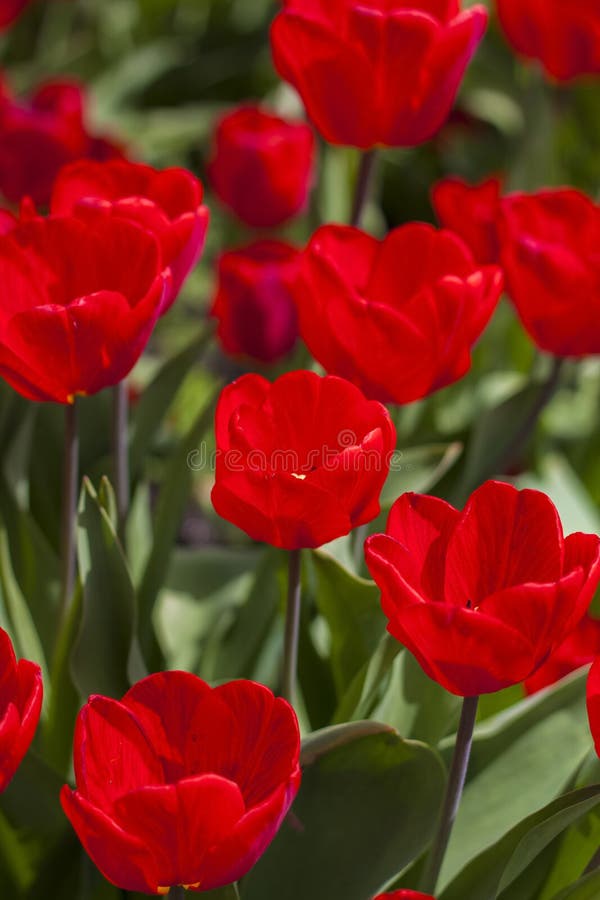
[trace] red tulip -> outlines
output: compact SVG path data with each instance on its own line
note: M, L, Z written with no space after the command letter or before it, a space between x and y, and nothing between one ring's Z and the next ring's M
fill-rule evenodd
M600 18L597 0L497 0L498 17L507 38L517 52L525 57L539 60L547 73L558 81L565 82L583 75L600 74Z
M508 290L524 326L538 347L560 356L581 356L600 353L600 207L577 190L560 189L532 194L512 194L502 200L499 224L502 258Z
M554 651L546 662L529 678L525 682L525 689L527 694L531 694L555 683L570 673L593 662L596 656L600 656L600 621L587 613L576 627L559 647Z
M20 16L23 11L29 4L31 0L2 0L0 7L0 30L4 30L9 26Z
M438 219L443 227L450 229L460 236L471 251L475 260L482 265L495 264L499 263L499 244L497 230L501 184L500 178L490 178L477 185L471 185L458 178L447 178L437 183L432 190L432 201Z
M202 205L203 190L200 181L184 169L173 168L159 171L148 166L120 160L104 162L82 160L62 169L55 182L52 197L52 212L59 214L69 214L82 207L107 211L117 218L135 222L155 236L160 244L163 264L170 269L172 277L172 290L166 299L164 312L174 301L185 279L199 258L204 245L209 217L207 207Z
M108 880L124 890L163 895L172 886L184 885L192 890L207 891L232 883L247 873L271 842L295 796L300 783L298 725L292 707L263 686L247 681L236 681L211 689L203 680L185 672L167 671L140 681L119 701L100 696L91 697L79 715L74 738L75 792L65 785L61 793L62 806L90 857Z
M275 227L296 215L306 207L310 189L312 185L315 154L315 140L311 128L303 123L292 122L269 113L256 106L243 106L224 116L217 125L212 156L208 166L208 173L213 187L220 200L246 224L254 228Z
M43 691L42 677L40 668L37 664L25 659L17 661L11 641L7 633L0 628L0 791L5 790L15 773L30 745L37 727L41 710Z
M303 255L296 293L301 335L313 356L327 371L348 378L372 398L386 402L407 403L423 397L461 378L470 368L470 349L482 332L496 307L503 284L500 269L476 265L470 252L457 235L422 224L410 224L393 230L382 243L355 228L327 225L316 232Z
M587 686L587 709L591 732L594 740L596 752L600 757L600 657L598 657L592 666L588 677Z
M24 197L29 196L39 205L49 204L53 181L61 167L79 158L95 156L99 150L98 141L102 142L104 154L120 155L120 150L105 139L94 138L87 131L84 120L85 96L82 87L75 82L63 80L47 82L40 86L28 100L16 100L10 93L5 83L0 86L0 191L10 202L17 203Z
M280 75L298 90L315 126L328 142L368 149L377 145L412 146L428 140L441 128L449 114L467 66L484 34L487 18L486 9L479 4L461 12L459 0L295 0L288 0L272 25L271 38L275 64Z
M584 616L600 577L600 538L579 533L564 538L558 512L545 494L489 481L473 493L462 513L443 501L432 497L406 493L392 507L386 533L370 537L366 545L367 565L382 591L382 604L390 633L413 653L427 674L455 695L470 696L493 692L530 678Z
M258 241L246 247L224 253L218 262L218 289L211 314L219 320L217 334L224 350L235 356L241 355L267 363L280 359L290 352L298 337L297 315L291 285L296 271L299 253L292 245L278 241Z
M134 224L102 216L91 223L75 218L36 219L19 223L0 238L0 291L4 300L0 305L0 374L20 393L33 400L69 403L76 394L92 394L123 379L129 372L142 352L152 331L169 287L168 273L161 273L159 248L155 238Z
M254 373L244 376L223 390L216 410L217 465L212 500L217 513L247 532L252 538L286 549L315 548L345 534L355 527L372 520L379 512L379 495L387 476L395 441L395 429L385 408L376 402L369 402L357 388L340 378L319 376L309 371L294 371L284 375L272 384Z
M420 892L406 889L402 889L394 892L377 895L377 897L373 900L436 900L431 895L422 893Z

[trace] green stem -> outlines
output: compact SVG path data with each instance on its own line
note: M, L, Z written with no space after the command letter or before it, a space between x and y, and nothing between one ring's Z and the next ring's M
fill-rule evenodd
M181 886L171 886L168 897L172 900L184 900L185 896L185 889Z
M118 535L124 545L126 524L129 510L130 496L130 481L128 435L128 391L126 382L122 381L113 388L113 450L115 490L117 509Z
M301 604L301 550L293 550L289 552L288 586L282 676L282 696L293 705L296 691L298 648Z
M351 219L351 225L358 228L361 224L362 216L368 202L372 186L375 173L375 165L377 158L377 150L370 150L363 153L361 157L355 192L353 200Z
M442 808L435 837L423 872L420 889L422 892L434 894L436 888L445 854L459 807L467 772L478 705L478 696L464 698L453 758Z
M64 463L63 468L62 515L61 544L62 572L61 620L64 621L68 613L74 590L76 567L76 534L77 500L79 481L79 446L77 418L77 401L65 406Z

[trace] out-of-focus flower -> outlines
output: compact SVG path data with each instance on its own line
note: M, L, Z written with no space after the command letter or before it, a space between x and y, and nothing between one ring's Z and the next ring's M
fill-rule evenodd
M10 782L29 747L34 736L39 720L42 702L43 690L41 670L37 664L25 659L17 661L10 638L4 630L0 628L0 791L4 790Z
M245 105L224 116L217 125L212 155L208 165L208 172L213 187L220 200L246 224L254 228L268 228L277 226L301 212L306 206L312 184L315 155L315 139L311 128L304 123L290 121L269 113L257 106Z
M169 273L162 271L159 247L156 238L135 224L101 215L90 222L73 217L39 218L19 223L0 238L0 375L20 393L33 400L70 403L76 394L92 394L123 379L129 372L143 351L170 288Z
M426 673L454 694L470 696L493 692L531 678L584 616L600 578L600 538L579 532L564 538L559 516L549 497L538 491L519 491L509 484L487 482L472 494L462 513L438 498L405 493L392 507L386 533L367 538L366 555L368 566L382 592L382 604L390 633L413 653Z
M297 792L300 781L298 724L292 707L263 686L249 681L236 681L211 689L204 681L186 672L166 671L141 680L119 701L100 696L91 697L79 715L74 738L75 792L65 785L61 794L62 806L90 857L108 880L124 890L165 895L170 887L182 885L193 891L208 891L232 883L246 874L272 841Z
M296 293L301 335L316 360L329 372L345 377L361 388L367 396L384 402L407 403L423 397L461 378L470 368L471 348L489 321L501 294L502 276L498 267L478 265L461 239L452 233L423 224L410 224L396 229L382 242L352 227L324 226L315 233L301 259Z
M600 207L581 192L571 189L558 189L529 194L512 194L504 198L500 205L499 230L502 263L506 279L507 290L528 333L539 348L559 356L581 356L600 353Z
M218 262L218 287L211 314L218 320L217 335L224 350L231 355L248 357L266 363L277 361L289 353L296 342L298 336L297 313L292 291L292 285L296 272L299 250L287 243L269 240L255 242L245 247L223 253Z
M120 157L123 150L108 139L90 136L85 124L85 96L82 87L74 81L58 80L41 84L28 99L15 99L4 81L0 86L0 192L13 204L28 196L38 205L49 204L53 181L61 167L77 159L85 157L95 158L99 153L103 158Z
M471 185L456 177L450 177L440 181L432 188L432 202L438 219L441 225L459 235L471 251L475 260L481 265L498 264L500 255L497 228L501 187L501 180L495 177L487 179L479 184Z
M288 550L320 546L375 518L379 511L379 496L388 473L395 442L395 429L385 408L379 403L367 400L359 389L343 379L331 376L321 377L311 371L295 371L284 375L271 384L262 377L252 374L244 376L223 390L216 411L217 466L212 498L215 511L256 539Z
M517 52L527 58L539 60L548 74L560 82L567 82L580 76L600 74L600 18L597 0L496 0L498 17L507 38Z
M201 255L207 231L209 216L207 207L202 205L203 189L199 180L185 169L173 168L160 171L145 165L120 160L104 162L81 160L62 169L54 184L51 207L53 213L67 215L78 210L102 210L117 218L135 222L155 236L160 244L163 266L170 269L172 277L171 291L165 302L164 313L174 301L185 279Z
M32 0L3 0L0 4L0 31L2 31L10 26L22 13Z
M378 145L411 146L427 141L441 128L449 114L467 66L484 34L487 18L485 7L477 5L461 12L461 0L287 0L272 24L271 39L275 65L280 75L298 91L315 126L328 142L368 149Z

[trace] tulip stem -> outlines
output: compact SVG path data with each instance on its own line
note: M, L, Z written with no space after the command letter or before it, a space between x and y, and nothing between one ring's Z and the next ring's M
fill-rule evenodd
M122 543L124 545L126 523L129 510L130 494L130 482L128 436L128 391L126 382L122 381L113 388L113 450L115 489L117 512L118 533Z
M464 697L452 763L436 833L423 873L420 890L426 893L434 893L436 888L445 854L459 807L467 772L478 705L479 697Z
M171 886L168 897L172 900L184 900L185 896L185 889L181 886Z
M79 479L79 445L77 415L77 399L65 407L64 463L63 474L62 518L61 545L62 571L61 620L65 620L69 609L74 589L76 568L76 526Z
M361 224L362 216L367 204L371 190L375 172L375 165L377 157L377 150L370 150L362 153L360 162L352 208L351 219L351 225L358 228Z
M293 705L296 691L297 669L301 600L301 550L291 550L289 554L288 585L282 676L282 696Z

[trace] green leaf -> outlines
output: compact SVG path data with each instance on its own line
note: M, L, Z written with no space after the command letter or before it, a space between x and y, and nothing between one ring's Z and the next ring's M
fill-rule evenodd
M564 795L520 822L496 843L475 858L441 894L440 900L495 900L500 897L504 900L510 900L510 887L556 837L566 830L569 826L600 805L600 784Z
M151 382L144 390L138 402L132 411L131 420L130 463L132 474L138 472L145 456L148 452L171 405L185 378L212 336L212 328L207 327L176 355L165 363Z
M210 396L169 462L160 491L154 522L154 537L152 550L143 574L138 595L141 646L147 661L156 661L151 658L156 654L156 646L152 626L152 618L157 597L165 581L173 548L185 507L188 501L192 482L192 471L189 464L189 457L196 449L212 422L215 403L220 387Z
M342 696L350 682L365 663L369 660L385 630L386 621L380 606L380 592L374 583L354 575L345 569L333 558L322 552L314 552L312 557L316 578L315 601L319 611L327 623L331 637L331 659L338 696Z
M382 491L380 501L383 509L389 508L395 500L405 492L410 491L425 493L431 490L457 462L463 452L463 446L459 441L448 444L435 444L399 451L399 461L391 470Z
M577 673L552 688L529 697L497 716L484 721L475 732L467 782L441 875L441 886L451 881L467 862L499 839L522 819L564 791L574 778L591 746L585 706L585 673ZM447 759L451 755L452 742L447 742L445 753Z
M405 741L382 725L381 732L359 737L354 732L356 725L349 725L352 740L342 742L339 729L335 734L337 743L331 750L313 755L314 761L304 768L302 785L295 803L273 844L241 885L241 900L261 900L284 897L288 900L363 900L374 895L380 887L420 854L429 842L436 822L445 779L443 767L437 754L425 745ZM316 747L321 737L313 734L306 744ZM325 742L331 740L332 732L325 733Z
M136 611L134 589L124 556L113 526L105 510L101 507L93 485L85 478L80 498L77 540L80 576L83 590L83 604L81 624L71 661L73 680L84 697L93 692L120 698L130 686L130 666L135 654L134 640L136 621Z
M552 899L554 900L597 900L600 895L600 871L595 871L577 881L576 883L563 890Z
M12 635L17 655L38 663L41 667L44 684L48 683L47 663L41 642L34 622L24 597L15 578L10 557L8 538L4 524L0 524L0 584Z

